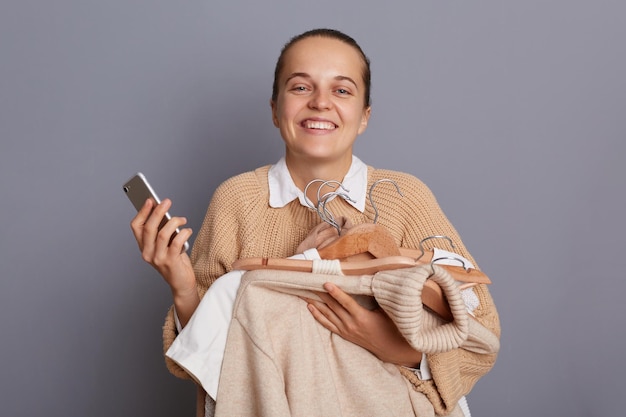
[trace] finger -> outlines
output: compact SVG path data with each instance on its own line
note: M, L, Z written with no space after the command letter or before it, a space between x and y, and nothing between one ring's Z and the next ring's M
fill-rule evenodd
M144 225L151 211L153 206L153 202L151 199L147 199L141 208L136 215L131 221L130 224L132 232L140 247L142 247L142 237Z
M156 206L150 215L145 224L146 228L150 228L152 230L157 231L167 212L170 208L172 204L171 200L165 199Z
M192 228L185 228L180 230L172 240L170 244L170 251L175 253L180 254L184 252L184 244L189 240L192 235Z
M156 206L154 201L151 202L153 209L144 224L143 231L143 239L144 243L152 246L156 238L159 231L159 228L167 211L171 205L171 200L166 199Z
M131 224L143 225L146 221L149 216L152 209L154 205L154 201L151 199L146 199L146 200L131 222Z
M160 224L165 214L171 205L171 201L166 199L157 205L151 200L152 209L142 228L142 257L147 262L153 264L156 256L157 238Z
M350 314L352 315L358 312L362 308L356 301L353 297L348 294L332 283L328 282L324 284L324 288L332 298L335 301L344 309Z
M332 330L327 324L325 327L340 335L344 333L346 328L353 321L350 313L346 310L333 298L328 294L324 292L316 293L321 300L308 299L309 305L317 310L315 311L318 312L325 317L326 321L332 324Z
M325 299L324 301L324 296L330 300L328 301L334 302L334 300L325 293L312 292L320 298L318 299L301 296L299 297L308 303L307 304L313 307L319 311L326 316L330 316L333 312L331 308L327 305Z
M168 254L166 253L172 248L173 240L177 238L176 234L180 234L176 231L181 227L187 223L186 218L182 217L173 217L164 225L158 233L156 240L156 252L164 256ZM182 249L182 245L183 241L178 249ZM177 252L179 253L182 251L180 250Z
M325 300L322 298L325 294L318 294L319 298L319 299L303 297L299 297L303 299L307 302L307 303L316 307L317 309L322 310L328 310L328 307ZM332 297L331 300L332 302Z
M337 313L338 312L344 311L345 313L345 310L331 295L326 292L318 292L320 293L316 293L320 299L323 304L329 308Z
M330 331L334 333L339 334L339 329L336 324L332 321L319 309L318 309L316 305L310 302L307 306L308 309L311 313L315 320L319 322L323 327Z
M324 304L315 304L316 307L330 320L335 324L342 334L348 329L352 327L358 314L362 314L362 310L359 310L360 307L352 297L335 286L337 296L345 295L350 300L346 300L343 302L348 304L350 309L347 308L329 293L325 292L321 292L317 293ZM354 301L355 307L350 303Z

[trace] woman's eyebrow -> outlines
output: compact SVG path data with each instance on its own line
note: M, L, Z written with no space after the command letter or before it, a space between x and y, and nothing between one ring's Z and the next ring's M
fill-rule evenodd
M311 77L308 73L300 72L296 72L291 74L285 79L285 84L289 82L291 79L295 78L300 77L308 79L311 79ZM357 88L359 87L356 82L350 77L346 76L339 75L333 78L338 81L347 81L354 85L356 89Z
M293 73L288 76L285 81L285 84L289 82L291 79L299 77L310 79L311 78L309 74L308 73L300 72L295 72L297 73Z
M351 83L356 87L354 88L358 88L358 86L356 82L350 77L346 76L343 76L339 75L341 76L336 76L335 79L339 81L347 81Z

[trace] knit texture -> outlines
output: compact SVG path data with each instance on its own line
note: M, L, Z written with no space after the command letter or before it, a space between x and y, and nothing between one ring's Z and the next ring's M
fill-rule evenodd
M233 177L221 184L213 195L202 226L196 238L191 255L200 296L204 295L209 286L218 278L230 270L233 262L240 258L256 257L281 258L291 256L313 227L321 222L318 213L295 200L282 208L269 207L268 165L255 170ZM398 185L404 196L400 197L393 185L378 184L373 193L374 202L379 213L378 223L387 228L399 247L418 248L421 240L436 235L448 236L454 244L454 248L444 239L431 239L424 244L427 250L435 246L458 254L476 263L463 244L457 232L443 213L431 191L420 180L409 174L368 167L368 186L381 179L391 179ZM495 363L495 354L487 355L455 348L449 352L429 355L429 359L434 382L427 384L411 381L417 390L428 390L423 387L437 385L435 394L442 404L443 410L451 410L461 396L467 394L478 378L486 373ZM477 320L499 337L500 330L497 312L486 286L473 287L481 303L474 313ZM336 218L343 217L356 224L374 221L375 211L368 200L363 214L340 198L335 198L326 205ZM171 308L166 318L163 331L164 353L177 335ZM166 357L167 366L173 374L183 378L189 378L185 371Z
M447 411L454 408L461 396L468 394L477 381L491 369L495 363L497 353L486 354L475 352L465 349L457 349L452 351L428 355L432 375L437 387L438 393ZM498 316L491 297L485 285L480 285L472 288L480 300L480 305L474 312L475 318L484 326L490 330L499 338L500 334L500 325Z
M402 285L395 277L387 275L355 277L286 271L256 270L243 275L233 310L233 317L228 335L228 343L222 366L215 417L231 416L256 417L397 416L434 417L438 415L430 399L404 378L396 366L381 361L368 351L323 328L307 310L306 303L297 296L314 297L317 291L323 291L324 282L331 281L349 293L377 298L377 285L371 285L377 280L389 286ZM418 319L415 324L422 329L409 330L412 334L421 333L424 345L441 346L444 350L449 348L436 341L440 336L435 328L424 328ZM390 301L394 308L386 311L392 315L405 304L420 305L420 300L392 295ZM463 416L458 406L448 412L452 416Z
M467 310L454 280L446 270L437 266L424 265L416 267L380 272L375 275L372 283L373 293L378 303L394 322L402 334L415 350L424 353L445 352L459 347L467 340L469 329ZM432 279L441 287L448 301L454 320L445 324L434 315L427 312L423 307L421 300L421 296L424 284L427 279Z

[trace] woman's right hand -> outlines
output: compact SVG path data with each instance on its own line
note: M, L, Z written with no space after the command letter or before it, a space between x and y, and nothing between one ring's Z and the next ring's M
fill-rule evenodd
M161 230L157 230L163 218L172 205L171 200L166 199L156 206L152 200L148 199L130 223L134 235L144 260L155 268L163 277L170 287L173 296L177 314L182 326L184 326L195 310L199 302L199 297L197 292L195 274L189 257L183 249L183 245L192 236L192 230L188 228L181 229L177 236L171 239L177 228L184 226L188 221L183 217L172 217Z

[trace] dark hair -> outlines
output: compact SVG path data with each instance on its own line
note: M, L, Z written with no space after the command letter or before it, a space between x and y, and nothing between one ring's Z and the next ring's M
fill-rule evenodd
M313 29L291 38L289 42L285 44L280 54L275 67L274 78L272 90L272 101L276 102L278 94L278 78L284 66L285 53L295 44L301 40L312 37L321 37L335 39L345 43L353 47L361 56L363 63L363 68L362 75L365 86L365 106L369 108L370 104L371 76L370 61L356 41L351 37L337 30L331 29Z

